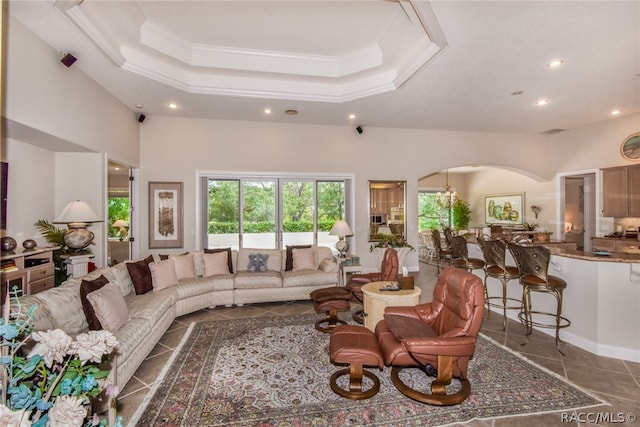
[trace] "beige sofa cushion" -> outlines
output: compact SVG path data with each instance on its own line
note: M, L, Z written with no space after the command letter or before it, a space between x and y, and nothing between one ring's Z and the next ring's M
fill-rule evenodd
M22 313L26 313L32 306L36 305L37 307L33 314L33 322L34 330L41 331L56 329L56 325L54 317L52 316L47 307L37 295L27 295L19 298L20 302L20 309ZM17 309L14 304L12 309Z
M317 269L318 265L316 258L316 249L313 247L309 248L297 248L292 250L292 256L293 260L292 269L293 271L302 270L313 270Z
M97 290L87 294L87 298L91 304L96 316L103 328L113 333L120 329L122 325L129 320L129 312L124 298L121 294L119 287L116 284L108 283Z
M337 284L338 276L336 272L325 272L321 270L296 270L292 271L288 271L282 272L282 287L315 286L332 286Z
M229 267L229 259L227 251L223 251L224 252L204 253L202 256L204 271L203 276L205 277L224 274L230 274Z
M333 260L333 254L330 248L329 247L321 246L317 246L316 249L316 265L320 265L321 262L326 259Z
M194 255L193 253L188 253L183 255L172 255L168 258L174 260L175 269L178 280L196 278Z
M177 289L177 296L179 300L182 300L191 297L217 291L233 290L234 286L234 276L231 274L192 279L180 280Z
M176 272L174 260L172 258L158 262L154 262L149 265L152 277L153 291L157 292L163 289L178 285L178 280Z
M82 308L80 297L80 279L73 279L67 281L59 287L48 290L39 297L40 305L45 308L50 314L56 328L62 329L69 334L78 333L88 328L88 324Z
M119 287L123 296L125 296L135 292L133 284L126 265L123 261L110 268L109 268L104 272L104 276L112 283L116 283Z
M267 288L282 287L282 279L279 271L254 272L244 271L239 271L235 277L235 289L248 289Z

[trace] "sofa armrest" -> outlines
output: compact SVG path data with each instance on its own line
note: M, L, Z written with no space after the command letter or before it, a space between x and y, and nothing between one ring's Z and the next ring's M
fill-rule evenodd
M325 258L320 262L319 266L319 270L323 271L324 272L338 272L338 264L334 260L329 258Z

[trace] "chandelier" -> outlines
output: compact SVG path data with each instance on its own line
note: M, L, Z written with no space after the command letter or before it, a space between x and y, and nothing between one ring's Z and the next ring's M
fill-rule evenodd
M449 210L453 204L457 199L457 192L453 191L449 184L448 177L448 168L445 173L446 175L446 183L444 187L444 194L439 191L436 195L436 202L438 206L443 209Z

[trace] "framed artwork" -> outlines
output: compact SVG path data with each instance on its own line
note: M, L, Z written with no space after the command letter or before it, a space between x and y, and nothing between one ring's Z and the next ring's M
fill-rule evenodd
M513 225L522 225L524 218L524 193L513 193L511 194L489 195L485 196L485 220L486 224Z
M623 142L621 146L621 153L624 158L631 160L636 160L640 159L640 131L627 137Z
M149 182L149 248L179 248L183 247L183 182Z

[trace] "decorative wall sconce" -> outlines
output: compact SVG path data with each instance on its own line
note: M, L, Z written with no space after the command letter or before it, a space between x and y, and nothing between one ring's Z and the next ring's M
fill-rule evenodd
M535 205L533 205L530 207L533 212L534 212L536 220L538 217L538 215L541 210L542 210L539 206Z

